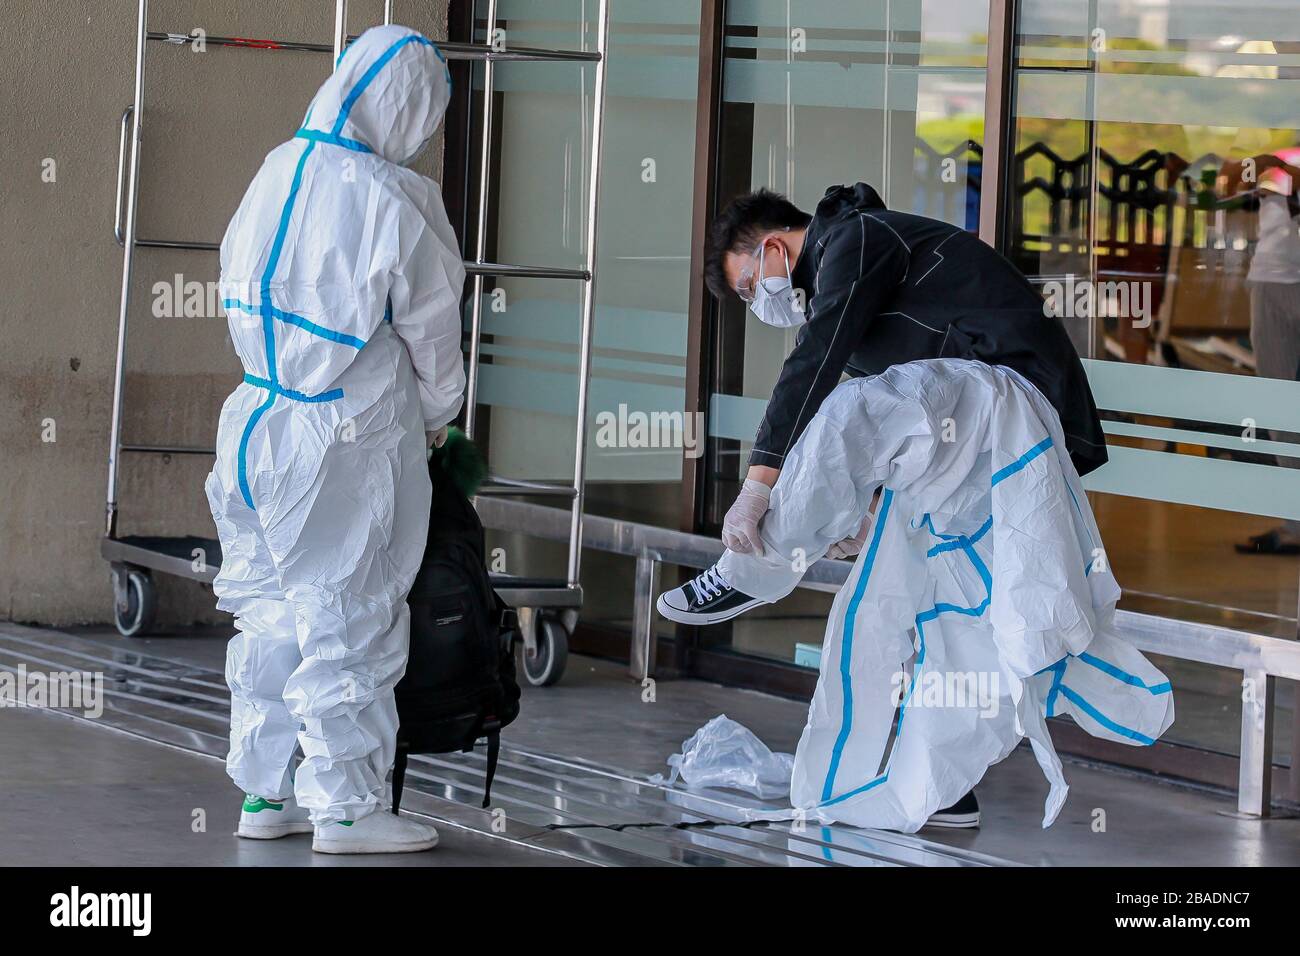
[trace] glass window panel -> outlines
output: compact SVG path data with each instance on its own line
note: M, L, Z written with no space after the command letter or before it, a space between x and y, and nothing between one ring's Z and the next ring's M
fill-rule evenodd
M652 524L677 526L684 447L698 431L683 418L700 6L689 0L662 0L652 4L613 3L601 172L594 347L589 405L586 511ZM492 201L487 256L490 261L578 268L585 262L594 65L501 61L494 70ZM574 464L581 284L573 281L500 278L485 282L482 303L483 341L478 420L493 472L509 477L569 482ZM507 47L595 49L597 4L591 0L499 0L497 20ZM583 560L584 620L627 625L633 563L589 553ZM563 576L564 546L496 532L490 545L501 549L509 573ZM483 86L481 67L476 70L473 112L477 124ZM636 430L638 421L669 422L667 431ZM486 4L478 3L478 39L482 42ZM477 127L471 164L477 171Z
M1022 0L1018 8L1014 89L1014 145L1005 231L1008 255L1066 308L1061 315L1082 353L1104 361L1089 368L1114 455L1088 482L1111 493L1091 495L1125 597L1122 607L1278 636L1296 637L1297 576L1296 560L1239 553L1251 536L1273 532L1300 541L1299 435L1289 410L1300 406L1300 169L1300 20L1287 0L1252 0L1226 5L1208 0ZM1181 663L1171 673L1176 687L1188 686L1171 739L1234 753L1240 690L1231 674ZM1256 388L1258 377L1279 380L1276 388ZM1114 363L1127 363L1121 376L1106 370Z

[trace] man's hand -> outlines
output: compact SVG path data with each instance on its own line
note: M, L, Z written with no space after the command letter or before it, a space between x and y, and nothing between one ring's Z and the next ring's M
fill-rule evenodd
M722 540L729 549L738 553L763 555L764 550L758 529L759 522L768 509L771 488L763 482L747 478L737 498L725 516L722 531Z
M835 559L854 557L860 553L864 545L871 523L871 517L867 516L863 521L858 532L855 536L846 538L832 545L826 554L826 558Z

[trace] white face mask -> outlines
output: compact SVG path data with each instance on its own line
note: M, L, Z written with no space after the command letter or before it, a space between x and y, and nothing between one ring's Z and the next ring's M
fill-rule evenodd
M783 248L787 275L764 277L764 260L765 246L759 249L759 270L752 302L750 308L761 322L777 328L791 328L804 323L807 319L802 300L792 285L788 255Z

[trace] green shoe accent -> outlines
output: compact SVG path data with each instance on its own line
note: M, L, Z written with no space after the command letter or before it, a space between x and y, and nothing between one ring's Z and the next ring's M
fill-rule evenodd
M251 794L247 794L243 804L243 811L249 813L256 813L268 809L276 811L283 811L283 802L273 802Z
M355 821L339 821L339 825L345 826L347 827L351 827Z

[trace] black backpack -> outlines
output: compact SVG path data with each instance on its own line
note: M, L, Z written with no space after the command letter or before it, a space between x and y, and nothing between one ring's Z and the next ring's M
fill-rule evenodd
M519 714L520 691L515 674L513 641L517 626L514 613L494 592L486 566L484 529L469 499L486 472L480 453L470 440L453 428L443 448L434 450L430 470L433 489L429 535L422 563L408 600L411 616L409 658L405 674L395 689L399 726L393 777L393 813L399 808L409 753L469 752L480 737L489 740L483 806L487 808L499 754L499 732Z

